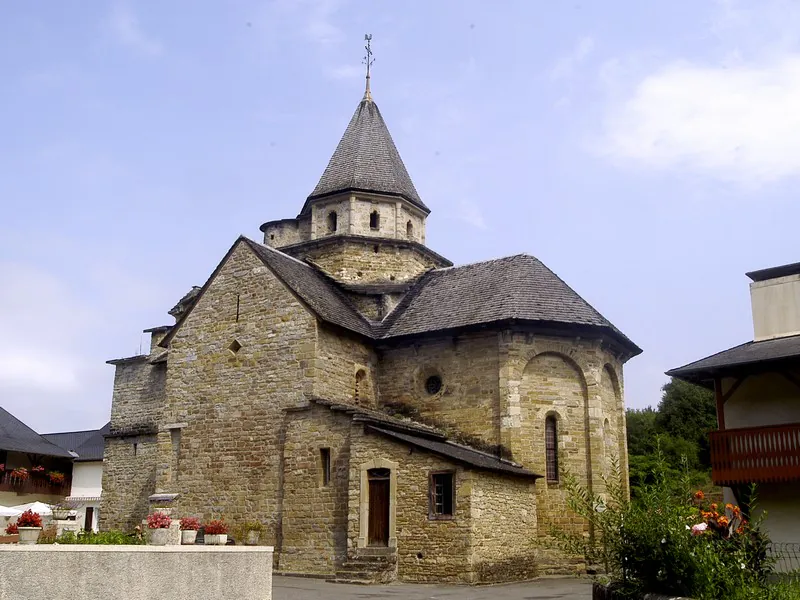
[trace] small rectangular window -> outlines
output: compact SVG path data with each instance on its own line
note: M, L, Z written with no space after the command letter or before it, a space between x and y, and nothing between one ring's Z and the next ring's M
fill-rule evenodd
M429 515L430 519L450 518L454 515L455 493L455 474L451 472L443 473L432 473L430 477L430 504Z
M330 448L321 448L320 451L321 462L322 476L322 485L327 487L330 483L331 479L331 459Z

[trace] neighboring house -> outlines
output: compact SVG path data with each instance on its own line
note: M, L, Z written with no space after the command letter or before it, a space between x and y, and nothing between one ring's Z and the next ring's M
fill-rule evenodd
M766 526L774 542L800 542L800 262L749 273L754 335L754 340L672 370L666 374L715 390L718 430L711 434L712 477L715 483L725 487L726 502L743 501L751 483L758 483L757 504L767 511Z
M11 506L37 501L54 504L64 497L70 488L72 472L72 455L66 450L52 443L34 431L4 409L0 407L0 484L0 505ZM28 475L24 476L14 469L24 469ZM58 473L63 474L63 482L59 481Z
M73 458L71 486L67 500L76 506L77 515L76 519L81 529L86 530L98 531L100 519L100 504L102 493L103 459L105 441L104 436L110 432L110 423L99 430L43 434L44 438L56 445L70 452Z
M555 525L585 532L585 522L568 514L561 468L566 468L591 490L602 494L616 458L622 464L621 483L628 482L622 365L641 350L538 259L524 254L457 267L425 245L428 208L421 200L368 88L328 165L297 217L262 224L263 245L240 236L201 288L193 288L171 311L176 323L152 328L150 354L109 361L116 369L102 493L102 527L132 529L147 514L151 502L173 498L176 516L223 517L235 527L254 521L264 524L262 541L275 546L276 568L283 572L332 575L345 579L487 582L526 578L576 567L546 551L545 539ZM459 214L450 214L446 221L459 228Z

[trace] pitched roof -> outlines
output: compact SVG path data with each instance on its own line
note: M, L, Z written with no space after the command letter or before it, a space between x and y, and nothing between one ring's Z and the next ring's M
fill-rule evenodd
M386 338L509 320L605 328L637 355L641 350L553 272L533 256L521 254L513 256L457 267L432 270L423 276L415 287L380 326L381 338Z
M436 429L406 418L398 418L376 410L326 400L319 398L310 398L312 403L326 407L333 411L346 413L355 421L361 422L368 426L369 430L403 443L415 446L468 466L512 475L539 479L541 476L525 469L520 465L468 446L449 441L445 435Z
M667 375L696 382L707 381L719 373L782 360L800 359L800 335L796 335L768 340L748 342L720 352L666 372Z
M399 195L426 212L430 212L420 198L394 143L377 105L370 98L365 98L359 104L326 168L303 208L304 213L311 200L342 191L353 190Z
M45 439L0 406L0 449L10 451L49 456L72 458L69 452Z
M270 247L262 245L243 237L242 239L267 266L289 287L322 319L369 337L373 336L370 324L352 305L341 290L319 270L312 266Z
M96 430L42 434L42 437L65 450L77 454L74 460L77 462L94 461L99 461L103 459L105 444L105 437L110 431L110 421L103 428Z

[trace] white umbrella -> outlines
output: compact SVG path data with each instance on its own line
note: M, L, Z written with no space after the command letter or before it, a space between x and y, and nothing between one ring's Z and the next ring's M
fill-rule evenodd
M17 505L10 508L18 510L21 512L28 510L32 510L32 512L37 513L41 516L50 516L52 513L50 506L44 503L38 501L30 503Z
M0 505L0 517L15 517L21 515L22 511L12 508Z

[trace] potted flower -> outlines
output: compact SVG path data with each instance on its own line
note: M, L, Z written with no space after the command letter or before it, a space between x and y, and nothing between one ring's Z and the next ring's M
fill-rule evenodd
M204 540L206 545L225 545L227 541L228 526L221 520L211 520L204 525Z
M155 512L148 515L147 519L148 527L151 530L150 535L150 545L162 546L166 545L169 537L169 530L171 523L171 518L167 515L161 512Z
M51 471L47 473L48 479L52 485L63 485L65 481L65 475L63 472L55 471Z
M180 518L181 541L181 545L191 545L195 544L197 533L200 527L200 523L198 519L193 517L186 517L181 519Z
M6 526L5 533L8 535L18 535L18 527L16 523L15 521L15 523L11 523Z
M252 546L258 545L260 536L264 529L263 523L258 522L248 522L243 525L243 529L245 536L245 544Z
M22 467L15 467L11 472L11 483L15 485L21 485L27 480L29 476L29 472L26 468Z
M56 504L51 505L52 517L55 520L67 520L71 511L76 509L76 505L70 502L63 501Z
M30 471L35 475L43 475L45 471L44 467L40 465L36 465L38 466L33 466Z
M28 509L19 516L16 523L19 535L19 543L25 545L36 544L42 529L42 522L41 517L38 513L34 513L32 510Z

